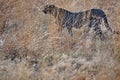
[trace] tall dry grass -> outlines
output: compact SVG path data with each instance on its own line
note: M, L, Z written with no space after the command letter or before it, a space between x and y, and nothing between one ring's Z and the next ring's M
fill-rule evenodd
M97 39L82 39L82 35L84 35L85 28L77 29L73 29L74 36L73 37L69 36L66 29L63 29L61 37L57 30L58 26L58 25L55 24L55 18L49 15L44 15L41 11L46 4L53 4L59 7L64 8L71 11L76 12L87 10L93 8L98 8L104 10L107 15L109 23L113 30L118 31L119 31L120 22L120 18L119 16L120 12L119 8L120 8L119 4L120 2L119 0L89 0L91 1L85 0L46 0L48 1L40 0L1 0L0 3L1 8L0 9L0 33L2 33L0 36L0 79L3 80L14 80L12 79L19 80L57 80L55 79L62 80L116 80L120 80L120 76L119 78L120 72L119 66L120 56L119 54L120 50L120 45L119 40L120 42L120 36L116 34L111 35L110 37L103 42L96 38Z

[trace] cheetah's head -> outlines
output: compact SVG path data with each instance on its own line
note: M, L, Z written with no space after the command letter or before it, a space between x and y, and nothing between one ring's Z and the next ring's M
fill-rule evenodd
M54 10L56 7L53 5L46 5L42 11L46 14L52 14Z

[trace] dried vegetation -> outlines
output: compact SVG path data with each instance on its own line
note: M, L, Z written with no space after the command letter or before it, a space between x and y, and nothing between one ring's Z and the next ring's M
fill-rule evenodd
M120 34L114 34L110 35L104 31L104 33L108 35L107 39L104 41L100 41L97 37L94 39L90 36L93 34L89 34L88 39L83 39L82 36L84 33L85 29L83 28L76 30L77 29L73 29L74 35L73 37L69 36L66 30L65 28L62 32L62 36L60 36L57 30L58 26L58 25L55 24L55 20L52 16L46 15L44 15L41 11L46 4L55 4L56 6L64 8L69 10L79 12L77 11L82 11L93 8L99 8L104 10L107 15L109 23L113 30L118 31L120 31L120 1L118 0L62 0L0 0L0 80L120 80ZM102 26L103 28L104 30L104 26Z

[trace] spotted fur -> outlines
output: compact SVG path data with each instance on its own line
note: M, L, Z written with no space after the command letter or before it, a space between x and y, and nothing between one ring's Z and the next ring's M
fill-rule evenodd
M94 9L78 12L72 12L62 8L59 8L53 5L46 5L44 8L43 12L46 14L50 14L55 17L58 25L60 26L58 30L61 31L62 31L62 28L67 28L68 31L71 36L73 35L72 30L73 27L78 28L82 27L84 24L89 23L88 26L90 30L90 28L94 28L94 31L95 29L97 35L99 35L101 40L105 39L104 38L102 31L100 27L100 25L103 19L104 23L104 24L107 29L108 30L112 32L111 26L110 28L109 26L106 15L105 15L104 11L103 11L100 9Z

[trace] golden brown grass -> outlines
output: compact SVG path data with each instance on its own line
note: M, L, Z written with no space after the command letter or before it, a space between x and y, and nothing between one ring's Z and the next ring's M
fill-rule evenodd
M102 42L97 39L92 40L88 39L82 39L81 37L84 33L85 28L81 28L80 30L73 29L74 36L72 37L68 34L66 29L62 30L62 35L57 31L58 25L55 24L55 20L52 16L48 15L44 15L41 11L46 4L54 4L59 7L67 9L71 11L73 11L77 12L82 11L93 8L99 8L104 10L107 15L109 23L113 30L120 31L120 16L119 18L120 10L120 4L119 6L120 1L118 0L62 0L48 0L48 2L43 0L1 0L0 3L0 33L4 32L0 36L0 79L5 80L58 80L114 80L120 80L120 44L120 35L114 34L109 38ZM13 58L15 54L17 54L13 61L9 58Z

